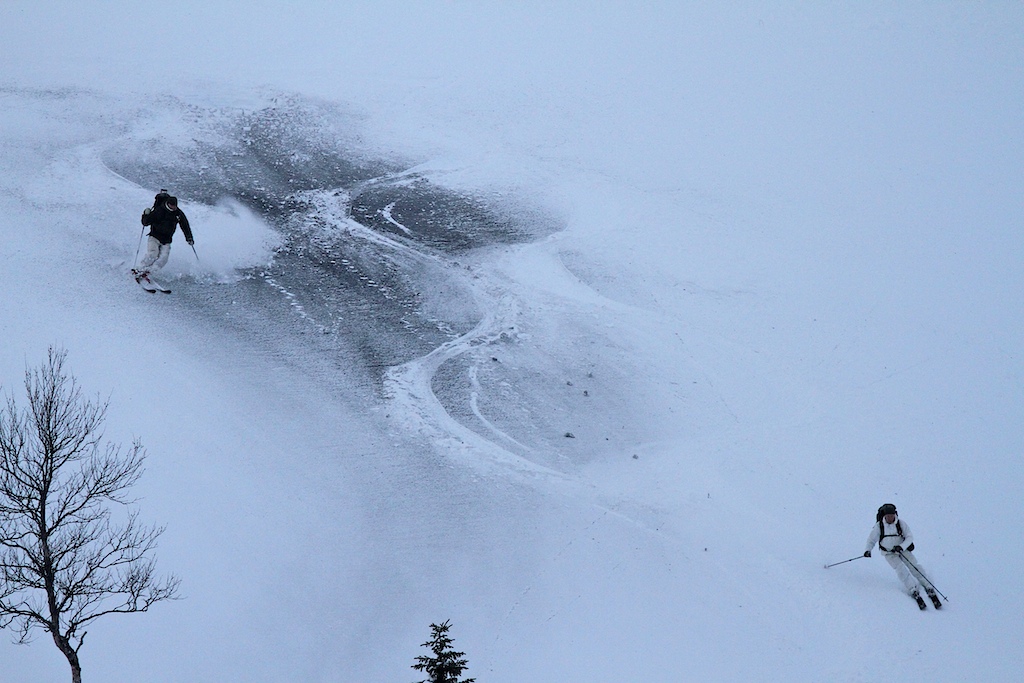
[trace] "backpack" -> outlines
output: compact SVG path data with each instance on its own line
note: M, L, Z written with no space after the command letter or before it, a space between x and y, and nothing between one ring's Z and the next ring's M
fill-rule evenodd
M161 189L159 193L155 195L153 207L154 209L163 204L170 196L166 189Z

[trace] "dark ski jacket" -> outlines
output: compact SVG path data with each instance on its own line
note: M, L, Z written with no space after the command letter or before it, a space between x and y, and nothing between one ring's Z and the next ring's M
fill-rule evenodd
M160 202L148 212L142 215L142 224L150 227L149 235L155 238L162 244L170 244L176 228L179 224L188 242L192 242L193 238L189 223L184 213L178 208L171 210L167 208L166 203Z

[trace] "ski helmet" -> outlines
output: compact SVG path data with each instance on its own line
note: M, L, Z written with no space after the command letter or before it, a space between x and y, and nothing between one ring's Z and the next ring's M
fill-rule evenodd
M879 507L877 513L876 517L876 521L880 521L885 516L890 514L897 515L897 509L895 505L891 503L886 503Z

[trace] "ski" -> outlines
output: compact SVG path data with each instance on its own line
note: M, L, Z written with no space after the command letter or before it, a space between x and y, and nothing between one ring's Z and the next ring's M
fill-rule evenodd
M151 293L156 293L157 289L149 282L135 276L135 280L144 291Z
M136 282L146 291L150 293L160 292L166 294L170 294L172 290L152 280L147 274L139 272L133 269L132 271L132 275Z
M925 601L920 594L915 592L912 596L916 601L918 605L919 609L923 611L927 609L927 605Z
M932 591L927 591L928 596L931 600L933 604L935 609L942 609L942 603L936 593Z

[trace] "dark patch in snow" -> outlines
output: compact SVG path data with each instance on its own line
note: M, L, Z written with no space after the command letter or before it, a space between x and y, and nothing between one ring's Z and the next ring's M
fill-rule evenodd
M443 252L456 253L480 247L526 241L532 238L529 227L511 215L501 213L493 203L484 198L465 193L458 193L436 186L425 177L417 176L410 181L372 184L362 189L354 196L351 206L351 216L368 227L396 238L413 241Z
M528 241L553 232L559 227L551 217L520 208L526 202L497 194L473 193L446 188L423 174L404 172L415 160L388 158L368 152L357 134L359 119L335 106L294 97L280 99L272 106L248 112L203 110L167 97L160 105L181 115L176 124L177 134L154 134L144 139L128 137L104 151L104 163L118 174L155 191L165 186L187 203L214 203L230 197L252 208L284 237L272 263L251 273L243 288L264 287L271 296L247 292L253 304L263 306L276 299L293 313L293 319L324 336L334 337L337 348L357 354L368 367L381 369L416 358L472 328L482 317L467 283L467 273L451 257L484 247ZM200 243L203 226L196 226Z

